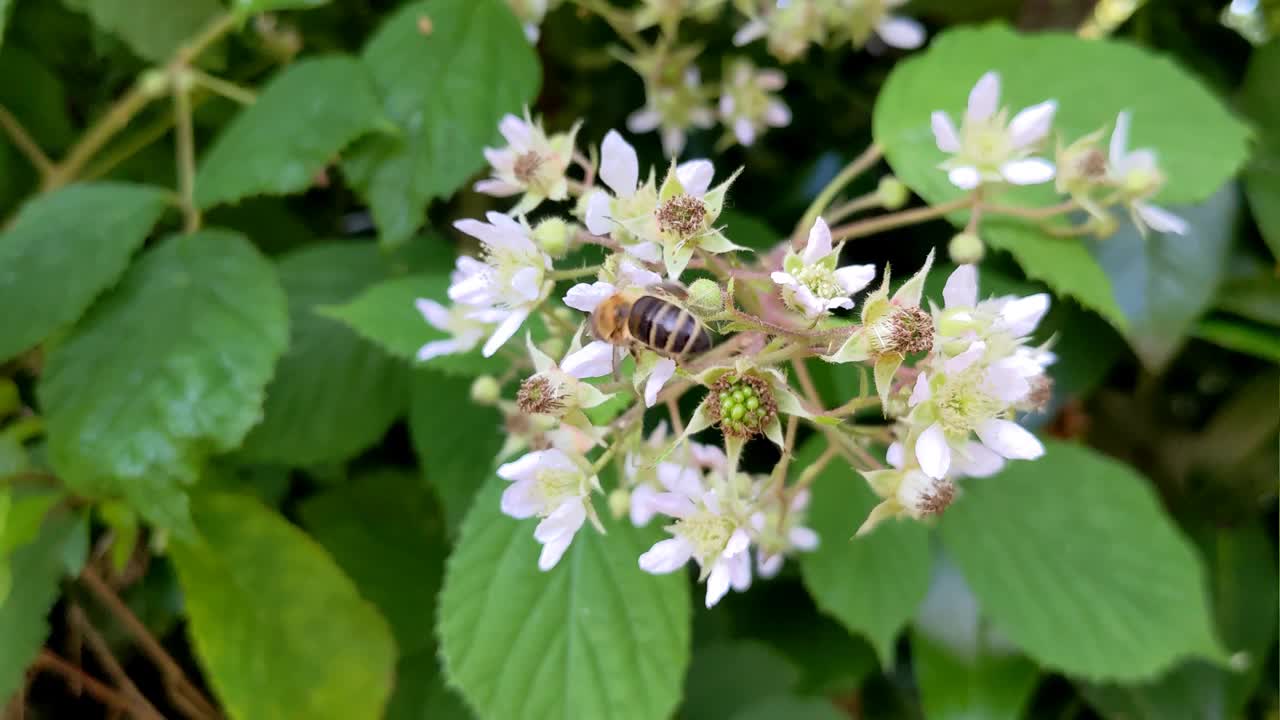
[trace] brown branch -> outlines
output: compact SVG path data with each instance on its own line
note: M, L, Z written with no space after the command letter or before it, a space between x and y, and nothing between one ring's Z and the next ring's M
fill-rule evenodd
M43 649L32 667L37 671L46 671L63 677L71 689L79 686L104 705L113 710L128 710L141 718L147 714L139 711L129 699L115 690L88 674L82 669L63 659L48 649Z
M106 671L115 681L125 696L129 699L135 715L143 718L164 720L164 717L137 688L111 651L108 643L89 622L82 609L73 606L70 611L73 623L79 627L91 651Z
M971 195L967 195L949 202L934 206L927 206L906 210L843 225L832 229L833 242L841 242L852 239L871 235L888 230L940 218L952 212L972 206L975 198Z
M190 681L180 666L113 590L90 566L86 566L79 578L131 634L144 652L159 669L173 696L180 692L194 704L204 717L217 717L218 713L215 707Z

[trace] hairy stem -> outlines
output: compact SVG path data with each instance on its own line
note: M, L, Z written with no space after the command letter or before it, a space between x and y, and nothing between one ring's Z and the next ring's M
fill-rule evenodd
M1055 205L1036 208L1028 208L988 203L982 203L978 206L986 213L1007 215L1030 220L1044 220L1082 208L1081 204L1074 199L1070 199Z
M115 681L123 693L130 701L131 708L138 717L160 720L165 718L142 693L132 681L111 652L109 645L101 635L89 622L83 611L77 607L73 607L71 612L74 624L79 628L88 644L89 648L103 668Z
M253 91L228 80L211 75L191 67L188 71L195 83L221 96L246 106L254 104L257 99L257 94Z
M138 717L147 717L146 708L138 708L126 697L87 673L81 668L64 659L48 649L42 649L33 666L36 671L46 671L63 677L71 688L81 688L104 705L114 710L129 711Z
M826 213L825 218L828 223L837 223L858 212L883 206L879 191L872 191L834 207Z

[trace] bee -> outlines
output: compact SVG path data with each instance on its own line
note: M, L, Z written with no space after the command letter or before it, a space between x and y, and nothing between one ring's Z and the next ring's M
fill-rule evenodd
M712 337L707 327L689 311L675 302L675 296L684 296L684 289L678 286L665 284L654 288L652 292L621 291L602 301L591 315L591 329L596 338L620 347L644 347L664 357L675 359L691 358L707 351L712 347Z

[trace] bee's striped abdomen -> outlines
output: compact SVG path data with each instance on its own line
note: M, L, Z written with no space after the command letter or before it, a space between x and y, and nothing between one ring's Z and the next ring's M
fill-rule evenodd
M710 350L711 338L704 326L688 311L674 304L653 296L642 296L634 302L628 320L631 336L659 354L675 357L698 354Z

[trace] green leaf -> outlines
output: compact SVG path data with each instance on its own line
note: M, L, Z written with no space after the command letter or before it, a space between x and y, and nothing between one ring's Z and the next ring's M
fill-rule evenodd
M637 557L662 535L657 529L639 530L605 516L606 537L585 524L558 565L547 573L537 570L538 545L533 538L534 521L516 521L499 513L499 497L506 483L494 476L477 498L465 522L456 549L448 561L440 605L439 637L447 676L481 717L512 719L556 717L658 720L669 717L678 701L689 654L690 622L688 579L682 573L653 577L638 569Z
M62 0L66 6L87 14L99 28L118 37L142 59L158 63L168 60L183 42L196 35L222 11L220 0L184 0L177 2L170 0Z
M456 717L466 717L462 702L445 689L436 657L434 634L436 596L439 590L448 546L434 498L417 477L406 472L382 471L308 499L299 510L304 525L334 558L342 569L354 580L362 596L374 603L389 623L400 652L397 665L395 691L389 703L388 717L438 717L439 703L451 703Z
M1153 148L1169 180L1157 199L1166 204L1187 204L1207 199L1242 166L1247 156L1248 130L1192 75L1167 58L1119 40L1088 40L1062 33L1021 34L1003 25L993 24L978 28L954 28L935 37L927 50L896 65L878 97L873 116L873 132L896 176L933 205L964 195L937 166L947 156L937 149L930 127L930 112L943 109L958 121L965 107L968 93L982 74L995 69L1001 76L1001 105L1015 111L1050 98L1059 100L1053 135L1068 142L1101 128L1110 128L1121 110L1132 112L1131 147ZM1012 190L1004 201L1022 205L1051 205L1058 198L1051 183Z
M1245 663L1242 669L1225 669L1200 661L1184 662L1154 682L1139 685L1085 684L1081 689L1090 704L1106 717L1133 720L1171 720L1179 718L1242 717L1244 707L1261 677L1268 651L1273 641L1277 620L1275 610L1278 596L1275 554L1266 533L1257 525L1208 533L1201 542L1209 562L1216 617L1226 645Z
M1275 257L1280 259L1280 90L1274 80L1280 69L1280 39L1275 39L1252 53L1240 92L1241 109L1254 125L1258 140L1251 161L1244 174L1244 187L1252 210L1264 239Z
M1072 297L1085 307L1098 313L1117 329L1124 330L1127 322L1106 273L1090 253L1087 240L1056 238L1028 224L1010 220L1000 219L984 225L983 237L992 248L1009 252L1029 277L1043 281L1058 295Z
M57 513L47 516L35 541L17 549L10 558L13 577L20 579L0 604L0 706L6 705L10 696L24 685L25 672L46 640L50 629L46 618L60 595L60 581L65 575L78 573L87 553L88 531L83 515Z
M428 200L449 195L486 164L481 149L498 141L497 124L504 113L517 113L536 96L541 74L538 62L515 17L501 0L428 0L407 5L385 22L366 46L362 56L381 92L386 114L400 127L401 137L371 137L344 156L344 170L354 187L368 200L382 239L391 246L408 240L422 223ZM422 19L430 20L424 33Z
M494 473L495 459L503 444L503 418L497 409L475 404L470 398L470 381L422 369L413 375L409 415L409 428L414 448L426 480L435 490L443 505L446 522L451 534L456 531L467 512L476 493Z
M285 68L264 87L255 103L242 111L226 127L202 159L196 179L196 202L204 208L261 194L291 194L310 188L317 176L352 140L380 128L381 110L369 73L360 62L347 56L302 60Z
M449 336L428 324L415 306L417 298L430 298L447 305L448 276L441 274L407 276L379 283L345 304L320 308L319 312L342 321L362 336L394 355L415 363L418 350L429 341L445 339ZM497 362L482 358L478 344L475 349L467 353L435 357L421 366L449 374L475 376L499 369Z
M119 287L94 307L49 357L37 391L48 421L48 453L54 469L68 487L85 496L121 496L154 525L180 530L188 523L186 497L181 486L194 482L206 457L235 448L261 416L264 389L288 338L286 302L272 266L256 252L242 235L207 229L193 235L169 237L134 264Z
M5 32L13 5L13 0L0 0L0 45L2 45Z
M1191 331L1198 317L1210 307L1224 274L1235 231L1238 196L1233 186L1227 185L1207 201L1195 207L1174 209L1190 224L1186 235L1152 233L1144 239L1131 223L1127 223L1113 236L1091 244L1094 256L1110 278L1119 305L1127 320L1121 332L1149 371L1159 372L1170 362Z
M830 700L818 698L804 698L785 696L778 696L765 699L731 716L732 720L845 720L848 716L837 709Z
M1234 256L1229 264L1228 275L1218 293L1215 307L1257 322L1280 327L1280 285L1277 281L1275 263L1264 259L1259 255L1240 253Z
M306 717L316 720L351 720L380 718L392 684L395 646L386 623L321 547L295 527L250 497L226 494L201 495L193 505L193 514L201 538L192 542L175 541L171 551L185 595L190 634L197 656L224 708L233 719Z
M764 222L757 218L732 209L725 209L719 217L719 225L723 226L723 234L736 244L762 252L766 252L784 239L784 235L774 230Z
M44 340L56 330L77 320L97 295L119 279L134 252L139 248L165 208L167 198L161 189L121 183L105 182L68 186L56 192L37 196L22 208L11 227L0 236L0 304L4 307L8 320L0 339L0 361L6 360Z
M362 595L375 604L390 626L403 657L434 646L433 632L436 600L448 547L438 516L437 506L428 489L411 473L386 470L372 474L305 500L299 511L304 526L355 582Z
M316 313L317 307L346 301L387 275L387 263L374 243L352 244L329 243L309 246L284 257L276 264L289 304L290 343L267 390L263 421L246 438L241 454L254 461L299 466L342 461L377 443L404 408L409 373L403 365L335 320Z
M863 478L837 458L813 482L808 524L819 534L822 543L816 551L800 555L804 583L820 609L840 621L850 631L869 638L883 667L892 667L895 636L912 617L928 589L931 563L926 527L914 522L890 520L865 537L853 538L855 530L878 501ZM794 468L803 468L813 462L821 451L822 440L808 443L798 454Z
M1013 462L998 477L965 484L965 494L947 511L940 524L942 538L994 625L1043 666L1086 678L1129 680L1152 677L1179 659L1196 656L1220 662L1225 657L1211 627L1202 567L1194 550L1170 522L1143 478L1128 467L1081 447L1046 440L1047 455L1034 462Z
M927 718L975 718L1016 720L1022 716L1039 677L1037 667L1020 653L980 615L976 599L956 566L943 554L935 565L933 581L911 634L912 659L922 704Z
M285 10L301 10L317 8L326 4L331 0L232 0L235 11L243 15L249 15L267 12L273 12Z
M1251 323L1226 316L1214 316L1200 321L1195 327L1192 332L1195 337L1215 344L1221 347L1275 362L1280 362L1280 331L1275 328Z
M790 694L800 681L800 669L790 660L779 652L756 640L736 640L710 644L697 649L693 656L686 681L684 701L680 710L681 720L717 720L735 715L769 697Z

